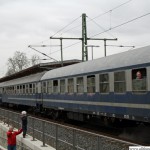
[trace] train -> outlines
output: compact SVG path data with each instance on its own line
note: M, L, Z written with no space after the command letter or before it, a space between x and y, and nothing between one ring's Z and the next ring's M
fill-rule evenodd
M63 67L39 73L34 74L0 83L0 100L2 104L7 104L17 106L26 107L40 112L48 115L55 119L59 118L65 118L73 120L84 121L92 120L94 118L101 120L105 122L111 122L125 120L131 121L135 122L150 123L150 46L147 46L116 54L110 55L106 57L100 58Z

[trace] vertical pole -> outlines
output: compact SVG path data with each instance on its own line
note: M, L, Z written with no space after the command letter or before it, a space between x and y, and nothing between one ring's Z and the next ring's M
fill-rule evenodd
M9 111L7 111L7 122L9 128Z
M100 150L100 138L101 137L97 136L97 150Z
M92 49L92 61L93 59L93 46L91 47Z
M104 55L106 58L106 39L104 39Z
M21 117L20 119L20 114L18 114L18 130L20 127L20 121ZM22 129L22 126L21 127Z
M63 56L62 43L62 38L60 38L60 42L61 52L61 66L63 66Z
M87 61L88 60L88 56L87 47L84 45L87 45L87 35L86 22L86 14L82 14L82 61Z
M35 136L34 125L34 118L32 118L32 134L33 138L32 141L37 141L35 140Z
M58 150L58 125L56 125L56 150Z
M46 147L45 144L45 121L42 121L42 127L43 133L42 137L43 139L42 138L43 143L42 147Z
M75 129L73 129L73 150L76 150L76 136Z

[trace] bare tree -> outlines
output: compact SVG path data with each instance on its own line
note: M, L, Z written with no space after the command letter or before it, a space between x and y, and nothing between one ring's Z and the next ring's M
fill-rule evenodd
M13 57L8 59L7 65L8 67L6 75L10 75L20 71L30 66L36 65L36 64L40 63L40 57L38 55L34 55L30 58L32 59L28 59L25 53L18 51L15 52Z
M33 55L31 58L31 65L33 66L40 63L40 57L37 55Z
M6 75L10 75L14 73L18 72L28 67L29 67L30 62L29 61L27 58L26 54L22 52L18 51L16 51L13 57L8 59L8 64L7 62L8 66L8 69Z

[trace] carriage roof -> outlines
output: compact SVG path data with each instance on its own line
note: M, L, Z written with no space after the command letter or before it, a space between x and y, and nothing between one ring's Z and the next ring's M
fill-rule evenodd
M101 58L80 63L73 65L68 66L52 70L49 71L45 73L41 79L41 80L45 80L49 79L58 78L69 76L79 75L89 73L105 71L128 67L135 66L139 65L144 64L150 63L150 46L145 46L147 47L144 47L132 50L127 51L122 53L116 54Z
M30 83L40 81L41 78L45 72L41 72L43 73L39 73L27 76L20 78L16 78L18 79L11 80L4 82L0 83L0 87L7 86L15 85L20 84Z

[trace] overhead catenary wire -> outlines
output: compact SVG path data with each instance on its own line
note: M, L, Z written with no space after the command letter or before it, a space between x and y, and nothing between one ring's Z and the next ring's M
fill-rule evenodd
M104 28L91 18L87 16L91 21L92 21L99 27L103 30L105 31L107 29ZM107 33L110 35L114 38L115 38L111 33Z
M124 25L132 22L139 19L144 17L148 15L150 15L150 13L146 13L148 14L145 14L135 18L123 23L113 27L110 29L108 29L104 31L97 34L91 36L90 38L94 37L101 34L109 31L115 29ZM80 41L75 43L74 43L70 45L63 48L63 50L75 45L79 44L80 43L82 42ZM52 54L57 52L61 50L57 50L54 52L50 54Z
M135 46L129 46L117 45L106 45L106 46L119 47L130 47L135 48Z
M101 34L109 31L121 26L123 26L123 25L138 19L142 17L144 17L144 15L133 19L121 24L114 27L109 28L111 29L104 30L104 31L97 34L91 36L90 38L94 37ZM97 16L92 19L93 20L104 15L105 14L109 13L118 8L132 1L133 0L128 0L130 1L126 1L126 2L121 4L106 12L104 12L104 13ZM56 32L56 33L51 36L52 38L54 36L63 30L74 22L81 17L82 16L78 17L78 18L74 20L70 23L64 27L60 30ZM74 43L70 45L63 48L63 50L78 44L82 42L77 42L75 43ZM61 50L57 50L51 53L51 54L55 53ZM77 28L75 27L71 29ZM70 31L68 30L64 32ZM79 27L78 25L77 27Z
M133 0L130 0L126 1L126 2L119 5L108 11L104 12L104 13L97 16L91 19L92 18L88 18L92 21L102 29L105 31L109 31L110 30L105 30L104 28L94 21L94 19L95 19L106 14L111 12L111 14L113 10L117 9L122 6L132 1ZM80 43L82 42L77 42L75 43L74 43L68 46L63 48L63 50L75 45L79 44ZM65 33L72 30L81 26L82 25L79 25L74 27L70 29L69 29L64 32ZM57 32L52 36L50 37L52 37L64 29L70 25L70 24L66 26L62 29ZM57 50L51 53L52 54L53 54L61 50ZM78 19L78 18L74 20L71 24ZM111 35L113 38L115 37L111 34ZM110 24L110 28L111 30L111 26Z
M116 9L132 1L133 0L129 0L115 7L110 10L103 13L97 16L92 19L93 20L102 16L106 14L111 12ZM69 26L81 17L82 16L79 17L75 19L67 25L61 29L51 36L52 38L54 36L63 30L67 27ZM63 32L65 33L72 30L81 26L81 24L79 25L67 30L68 31ZM46 41L47 41L49 40L45 40L37 43L42 43Z
M110 15L111 15L112 11L114 11L114 10L119 8L124 5L132 1L133 0L129 0L125 2L107 11L91 19L91 21L96 19L97 18L98 18L108 13L110 13ZM82 24L79 25L65 31L64 33L65 33L72 30L81 26ZM110 23L110 29L111 27L111 22ZM111 19L109 20L111 21ZM110 16L110 17L111 17L111 16Z
M116 9L117 9L122 6L132 1L133 0L129 0L113 8L112 9L105 12L93 18L94 19L98 18L102 16L115 10Z
M63 50L73 46L78 44L82 42L80 41L75 43L74 43L70 45L63 48ZM51 53L52 54L53 54L60 51L61 50L57 50Z
M148 15L150 15L150 13L146 13L148 14L145 14L135 18L123 23L113 27L104 31L91 36L92 37L94 37L101 34L109 31L115 29L124 25L132 22L139 19L144 17Z
M111 12L116 9L132 1L133 0L129 0L115 7L108 11L104 12L104 13L97 16L92 19L91 21L104 15ZM61 29L51 36L52 37L56 35L57 34L62 31L73 23L81 17L82 16L79 17L75 19L67 25ZM74 27L63 32L62 34L72 30L81 26L82 24L79 25ZM41 43L49 40L44 40L46 41L38 42ZM103 28L102 26L101 28ZM98 25L98 24L97 23L97 25ZM113 35L112 36L113 38ZM73 45L74 45L74 44L73 43ZM70 47L70 46L69 45L69 47Z
M45 56L55 61L55 62L59 61L51 57L46 54L39 51L29 45L28 47L38 52L39 53L40 53Z
M81 17L82 16L79 17L75 19L67 25L61 29L51 36L52 38L54 36L63 30L67 27L69 26Z

